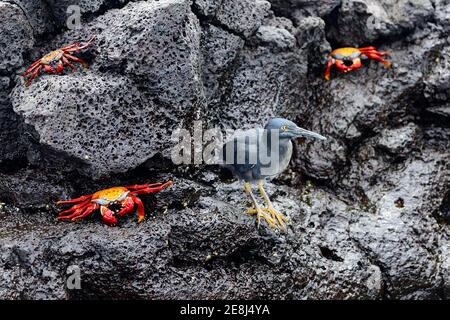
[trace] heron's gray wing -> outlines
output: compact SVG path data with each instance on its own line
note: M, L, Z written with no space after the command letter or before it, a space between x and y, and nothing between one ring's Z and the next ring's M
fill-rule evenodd
M226 143L224 145L222 149L222 157L221 159L224 166L229 168L234 173L240 177L246 179L251 179L247 176L252 174L253 171L258 169L258 137L259 131L255 129L248 130L235 135Z

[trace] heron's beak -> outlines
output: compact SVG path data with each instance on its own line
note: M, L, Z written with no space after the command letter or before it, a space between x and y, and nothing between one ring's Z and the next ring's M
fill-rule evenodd
M328 139L327 138L317 133L298 127L296 129L295 127L294 134L298 137L303 137L311 139L324 140Z

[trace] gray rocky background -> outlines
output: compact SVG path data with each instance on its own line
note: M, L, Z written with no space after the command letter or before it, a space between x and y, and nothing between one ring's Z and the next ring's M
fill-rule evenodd
M450 295L449 180L450 114L450 2L446 0L192 0L129 1L123 0L0 0L0 299L87 299L91 298L200 299L232 298L301 299L448 299ZM261 126L272 116L282 116L330 138L324 143L299 141L289 170L266 185L277 207L291 218L286 234L255 226L253 217L241 214L248 205L240 184L212 165L174 166L170 160L171 132L178 127L191 128L194 121L202 120L205 128L246 128ZM111 228L102 224L98 213L79 223L57 222L55 201L93 192L107 186L173 179L175 184L163 192L142 197L146 207L146 220L138 225L134 215L122 218L118 227ZM19 74L37 58L51 50L94 35L98 38L92 47L76 54L89 62L89 69L60 75L42 75L27 89ZM343 45L356 46L373 45L391 52L392 70L372 60L359 70L344 75L333 72L330 82L322 79L327 52ZM78 5L82 11L81 29L71 30L66 27L68 5ZM69 290L65 283L76 265L81 273L81 290Z

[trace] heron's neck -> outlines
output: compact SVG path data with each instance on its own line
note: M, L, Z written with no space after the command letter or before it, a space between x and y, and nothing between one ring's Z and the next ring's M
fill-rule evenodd
M283 139L280 139L280 147L285 147L289 146L292 142L291 143L291 139L287 138Z
M288 148L292 143L290 139L288 138L279 138L278 140L278 144L280 149ZM270 133L270 130L269 130L265 132L269 135L264 138L266 139L262 139L262 143L269 147L270 146L271 146L273 141L272 141Z

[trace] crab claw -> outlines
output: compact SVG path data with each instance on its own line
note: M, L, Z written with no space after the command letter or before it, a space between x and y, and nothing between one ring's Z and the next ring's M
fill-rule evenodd
M101 206L100 208L101 216L102 214L102 219L104 223L110 226L114 226L116 225L118 221L116 217L114 216L114 212L109 209L109 208L105 206Z

